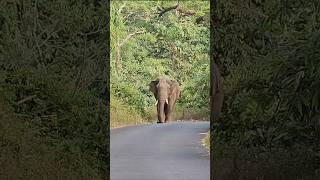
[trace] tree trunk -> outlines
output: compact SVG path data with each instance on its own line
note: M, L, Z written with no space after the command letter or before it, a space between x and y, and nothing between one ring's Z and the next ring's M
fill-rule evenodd
M222 80L218 67L215 63L212 64L211 75L211 81L210 92L211 98L210 96L211 112L211 116L213 121L217 121L219 118L221 112L223 101L223 91L222 87L223 83Z

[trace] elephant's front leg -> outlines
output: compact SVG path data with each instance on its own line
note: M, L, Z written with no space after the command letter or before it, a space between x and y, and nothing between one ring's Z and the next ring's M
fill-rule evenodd
M166 104L165 113L165 123L169 121L171 121L171 114L172 110L171 112L172 108L170 105L171 104L167 105Z

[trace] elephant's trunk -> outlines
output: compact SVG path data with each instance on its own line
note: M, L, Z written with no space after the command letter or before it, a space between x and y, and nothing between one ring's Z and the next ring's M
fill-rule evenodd
M157 101L158 113L158 118L159 122L163 123L164 121L165 123L165 114L164 110L165 108L165 104L168 104L168 99L163 99L165 100L159 100Z

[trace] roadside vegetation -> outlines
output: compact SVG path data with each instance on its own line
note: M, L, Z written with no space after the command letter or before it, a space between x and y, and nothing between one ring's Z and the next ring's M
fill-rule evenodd
M209 1L203 1L196 2L192 1L179 2L179 7L175 1L111 1L110 31L111 37L111 59L110 63L111 69L111 85L110 89L111 99L111 123L112 127L121 126L127 124L147 123L156 121L156 109L154 96L149 90L149 83L161 75L167 75L180 83L181 95L177 102L174 119L198 119L209 120L209 40Z
M0 179L105 179L108 175L109 162L108 157L108 124L106 111L107 85L106 39L108 34L105 20L106 10L104 3L96 1L5 1L0 1Z
M114 120L110 121L110 127L113 128L125 126L130 125L135 125L140 124L148 122L143 118L141 116L136 110L129 106L128 106L123 102L114 98L113 98L111 102L110 103L110 117L114 118L112 119Z
M298 0L293 2L281 1L265 1L253 0L235 1L230 0L226 1L219 1L213 19L214 42L212 46L215 59L221 61L223 65L221 69L224 80L225 99L222 120L211 124L213 167L215 179L319 179L320 175L320 54L320 20L320 2L315 0L306 1Z
M205 136L202 140L202 143L203 145L210 154L210 132L208 132L208 134L207 132Z

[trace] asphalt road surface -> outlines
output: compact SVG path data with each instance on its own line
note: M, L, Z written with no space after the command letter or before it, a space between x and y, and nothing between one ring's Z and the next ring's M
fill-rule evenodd
M201 140L204 136L204 133L209 130L209 122L170 122L172 123L134 126L116 129L111 130L111 158L110 156L111 165L110 169L111 173L111 180L209 180L210 176L209 167L210 169L210 160L208 152L205 150L201 144Z

